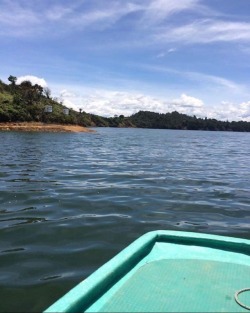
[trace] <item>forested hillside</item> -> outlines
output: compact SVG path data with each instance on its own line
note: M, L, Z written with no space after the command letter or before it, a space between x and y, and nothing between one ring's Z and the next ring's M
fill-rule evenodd
M64 105L51 97L51 92L48 88L44 88L36 84L32 85L30 81L25 81L18 85L16 83L17 78L11 75L8 79L10 83L6 84L0 81L0 122L28 122L35 121L33 122L53 123L68 124L86 126L108 126L109 124L107 119L95 115L87 114L85 111L77 112L71 109L68 110ZM52 111L50 112L46 112L46 108Z
M122 115L108 118L86 113L85 111L79 110L79 112L66 108L62 103L51 97L51 92L48 88L44 88L36 84L34 85L29 81L25 81L20 84L16 84L17 79L13 76L8 76L9 84L5 84L0 79L0 122L32 122L54 123L78 125L89 127L93 126L100 127L134 127L145 128L168 129L202 130L219 131L231 131L250 132L250 122L240 121L236 122L220 121L213 119L204 119L175 112L163 114L146 111L141 111L129 117L125 117Z
M176 112L162 114L151 112L145 111L141 111L129 117L132 124L136 125L136 127L146 128L169 129L176 129L199 130L222 131L231 131L250 132L250 122L242 121L234 122L223 121L219 121L215 119L206 119L198 118L195 116L190 116Z

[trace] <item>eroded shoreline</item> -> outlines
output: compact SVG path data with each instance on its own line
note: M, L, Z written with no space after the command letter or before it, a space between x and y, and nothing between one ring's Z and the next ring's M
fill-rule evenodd
M0 131L23 131L30 132L28 131L37 132L82 132L91 133L95 132L95 131L88 128L77 125L72 125L52 124L46 124L38 122L17 122L15 123L0 123Z

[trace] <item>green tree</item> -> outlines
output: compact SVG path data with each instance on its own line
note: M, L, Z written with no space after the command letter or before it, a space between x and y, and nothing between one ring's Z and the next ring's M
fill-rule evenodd
M10 75L8 79L13 86L15 86L16 85L17 77Z

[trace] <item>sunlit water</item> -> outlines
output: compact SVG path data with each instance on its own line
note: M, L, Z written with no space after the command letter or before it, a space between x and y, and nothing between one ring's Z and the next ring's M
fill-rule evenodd
M99 128L95 134L81 133L34 133L0 132L0 301L0 311L39 311L44 310L67 291L120 251L128 244L146 232L158 229L192 231L233 236L250 239L250 133L242 133L156 130Z

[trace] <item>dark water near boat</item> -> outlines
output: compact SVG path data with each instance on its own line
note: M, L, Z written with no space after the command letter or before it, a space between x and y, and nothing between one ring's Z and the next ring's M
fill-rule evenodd
M0 132L0 311L40 311L45 309L66 292L135 239L146 232L157 229L191 231L226 235L250 239L250 133L242 133L156 130L130 129L106 129L98 129L96 134L79 133L71 134Z

